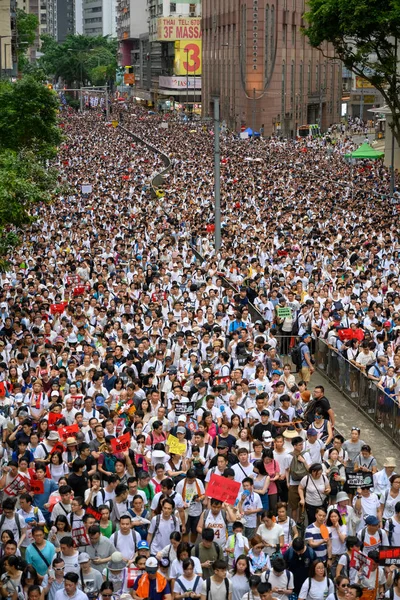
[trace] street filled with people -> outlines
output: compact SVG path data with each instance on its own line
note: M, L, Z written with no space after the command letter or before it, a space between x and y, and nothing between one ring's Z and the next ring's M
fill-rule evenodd
M350 370L338 384L361 403L370 386L380 389L386 428L395 428L400 392L400 305L398 207L389 200L389 175L381 161L348 162L346 155L356 146L344 128L320 138L243 140L228 132L221 135L222 247L215 253L213 126L204 121L183 123L128 102L121 108L115 100L112 110L120 126L107 122L97 104L80 114L63 107L60 124L66 137L56 160L62 193L49 204L33 208L33 219L0 279L0 421L2 437L0 470L0 595L11 600L163 600L353 600L400 599L400 481L398 449L381 461L355 422L342 432L335 428L335 413L322 385L312 383L319 362L334 356L360 372L357 381ZM171 167L155 191L152 181L169 162Z

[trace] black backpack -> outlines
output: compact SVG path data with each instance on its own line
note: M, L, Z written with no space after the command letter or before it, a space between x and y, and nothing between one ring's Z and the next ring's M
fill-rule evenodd
M296 344L292 349L290 355L291 353L291 359L296 368L296 372L299 372L301 368L302 361L302 357L301 346L304 344Z
M206 583L206 600L209 600L209 596L211 587L211 578L207 578ZM229 581L227 577L225 577L224 582L225 582L226 594L226 600L228 600L229 596Z

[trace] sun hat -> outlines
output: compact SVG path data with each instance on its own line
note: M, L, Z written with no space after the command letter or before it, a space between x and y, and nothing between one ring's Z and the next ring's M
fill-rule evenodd
M84 553L80 553L78 557L78 564L80 564L88 562L92 559L90 557L87 553L83 552Z
M119 552L115 552L111 554L111 559L108 563L108 569L116 571L121 571L127 566L125 561L123 559L123 555Z
M396 461L394 457L387 457L384 462L384 467L391 467L396 468Z
M337 503L343 501L349 500L350 499L346 492L341 491L341 492L338 493L336 497L336 501Z

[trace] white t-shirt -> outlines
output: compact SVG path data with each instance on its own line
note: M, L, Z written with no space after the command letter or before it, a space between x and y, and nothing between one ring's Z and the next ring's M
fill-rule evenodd
M321 506L326 496L325 497L324 491L329 483L329 481L325 474L321 474L321 476L317 479L315 479L310 475L305 476L300 482L300 486L305 490L305 500L307 504L314 506Z
M265 553L269 555L273 554L276 550L276 546L279 544L280 538L284 533L284 529L276 523L272 529L268 529L263 523L257 528L257 534L261 536L264 542L273 545L264 549Z
M330 579L324 578L324 580L320 582L317 581L312 577L310 586L310 578L307 578L303 584L300 591L299 596L299 600L320 600L324 598L328 595L334 593L334 585Z
M253 492L250 496L246 496L242 503L242 510L254 510L256 509L260 512L244 515L245 525L248 528L255 528L257 525L257 518L258 514L262 511L262 502L260 496L257 492ZM243 493L239 493L239 500L242 499Z
M179 561L176 557L173 561L170 568L169 576L171 579L175 579L178 577L183 577L183 570L182 561ZM197 575L202 575L202 569L200 561L197 557L193 556L191 557L194 562L194 573ZM192 583L194 583L194 579L193 581Z
M159 515L152 518L149 528L149 533L153 534L155 531L155 534L152 539L151 546L151 553L154 554L161 551L164 547L168 545L170 541L170 536L173 531L179 530L177 520L171 516L168 520ZM159 525L156 530L157 521Z
M244 466L239 463L234 465L233 465L232 469L234 470L235 474L235 481L240 482L240 483L247 477L253 477L253 464L250 463L248 466Z
M128 535L123 535L121 531L116 532L110 536L110 540L113 544L117 551L121 552L124 560L131 560L134 556L136 552L138 543L141 541L141 537L136 531L132 529Z
M394 518L392 518L393 529L392 534L391 545L394 546L400 546L400 523ZM385 524L385 530L387 533L389 539L390 524L389 520L387 520Z
M293 574L289 571L285 570L280 574L275 573L273 569L268 573L266 572L262 574L261 578L263 582L265 581L271 584L272 588L282 589L287 590L287 589L294 590L294 578ZM287 600L288 596L287 594L281 594L274 592L272 596L278 600Z
M371 493L368 498L362 497L361 496L362 517L360 522L357 528L357 532L365 526L365 518L370 515L377 516L377 512L380 505L380 501L375 493ZM356 495L353 500L353 506L354 508L356 503L357 499Z
M174 587L174 591L179 594L191 591L195 592L200 593L203 585L204 581L200 576L195 588L193 586L195 585L197 578L196 574L192 580L187 579L183 576L178 574L178 580L175 579ZM197 573L196 564L195 566L194 572ZM172 566L171 571L172 573Z

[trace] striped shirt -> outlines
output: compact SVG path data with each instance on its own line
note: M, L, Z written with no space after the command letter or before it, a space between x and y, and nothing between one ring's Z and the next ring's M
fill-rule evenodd
M314 522L306 528L305 534L305 538L304 538L306 542L310 540L317 541L323 540L319 526L318 528ZM316 554L317 558L323 561L326 561L328 556L327 541L317 547L313 548ZM332 536L331 533L329 533L330 540Z

